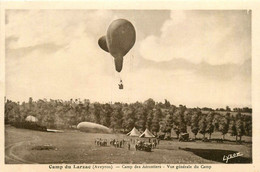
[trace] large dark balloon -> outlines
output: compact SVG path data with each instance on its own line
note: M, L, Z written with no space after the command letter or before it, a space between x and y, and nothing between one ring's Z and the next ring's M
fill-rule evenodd
M129 51L133 46L135 42L136 38L136 33L133 25L128 20L122 19L117 19L112 22L109 27L107 31L107 35L100 38L98 42L100 47L104 50L110 53L114 58L116 71L120 72L122 70L123 64L123 58Z
M104 51L109 52L106 41L106 36L102 36L98 41L98 43L101 49L102 48Z
M136 36L134 26L128 21L124 19L120 19L113 21L110 25L107 31L107 43L109 51L113 57L118 58L116 57L121 57L125 56L128 52L133 46L135 42Z

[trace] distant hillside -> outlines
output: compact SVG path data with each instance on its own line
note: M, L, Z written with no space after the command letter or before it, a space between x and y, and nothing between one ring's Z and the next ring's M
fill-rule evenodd
M231 111L217 111L215 110L214 112L224 115L227 113L230 113L232 116L237 114L239 112ZM251 116L252 114L253 113L245 112L241 112L242 115L246 115ZM201 110L201 112L206 114L207 113L211 112L212 111L205 110Z

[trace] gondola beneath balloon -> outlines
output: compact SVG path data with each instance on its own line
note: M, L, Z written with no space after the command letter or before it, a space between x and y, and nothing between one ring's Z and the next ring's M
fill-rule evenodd
M119 89L123 89L123 83L121 79L119 85L118 83Z

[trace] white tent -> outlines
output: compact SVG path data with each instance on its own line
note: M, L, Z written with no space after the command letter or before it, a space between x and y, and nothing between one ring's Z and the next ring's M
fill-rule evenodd
M147 129L138 137L152 138L156 137Z
M127 132L127 136L139 137L141 134L135 127L128 133Z
M38 122L38 119L35 117L30 115L26 117L25 121L30 122Z

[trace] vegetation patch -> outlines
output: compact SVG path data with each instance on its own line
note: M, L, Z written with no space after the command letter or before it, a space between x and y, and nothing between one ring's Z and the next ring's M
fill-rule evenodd
M33 146L32 150L56 150L58 149L54 146L50 145L39 145L34 147Z

